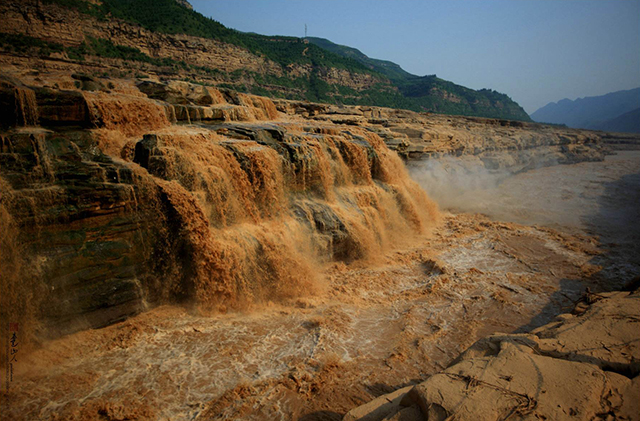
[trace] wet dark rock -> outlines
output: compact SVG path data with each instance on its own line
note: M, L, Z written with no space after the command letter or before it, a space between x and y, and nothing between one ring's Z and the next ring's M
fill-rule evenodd
M252 125L246 124L236 123L234 124L223 124L217 128L217 132L227 137L238 139L253 140L259 143L268 144L278 143L283 141L285 137L285 130L281 127L275 125L265 124L250 124Z
M293 211L297 218L309 227L316 237L315 239L320 249L326 246L326 251L331 259L343 261L350 261L362 257L362 247L349 232L346 225L330 206L318 202L304 201L300 201L293 206Z
M134 184L131 170L100 153L88 132L71 132L62 134L35 129L30 131L10 132L2 135L0 175L10 188L2 203L16 216L21 229L17 242L24 245L27 255L39 256L39 272L47 289L45 295L37 298L42 304L42 320L48 335L55 336L87 328L104 326L125 319L143 309L143 289L139 280L147 276L148 242L154 237L147 222L151 209L138 203L146 194L141 187Z
M136 85L138 89L150 98L163 101L176 105L191 105L206 106L214 104L217 102L212 92L218 92L215 89L211 90L207 87L199 85L190 84L185 82L173 81L166 82L142 81Z
M177 174L171 171L173 165L171 162L172 159L179 163L180 156L166 156L167 151L163 142L162 137L154 134L149 134L144 136L142 140L136 143L133 161L146 169L151 174L162 179L171 180L176 176L189 187L193 187L194 177L190 177L178 171ZM185 169L189 166L185 166L180 169ZM190 184L186 180L191 180ZM185 177L180 177L181 174Z
M180 104L185 105L191 102L180 92L171 88L168 84L164 83L149 81L144 81L137 84L138 89L144 93L150 98L164 101L173 104Z
M91 127L91 116L87 102L81 92L75 91L54 90L46 88L35 89L38 108L40 123L45 126L74 125L84 127Z

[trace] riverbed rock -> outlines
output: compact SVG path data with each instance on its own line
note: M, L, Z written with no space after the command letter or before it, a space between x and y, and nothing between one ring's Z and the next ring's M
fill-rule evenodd
M556 321L524 334L496 334L478 341L453 361L449 367L410 389L402 389L350 411L345 420L379 420L400 417L405 408L419 408L423 419L443 421L447 419L468 420L537 419L570 420L577 419L584 420L599 419L607 416L621 420L637 420L639 413L640 379L638 368L640 357L640 289L633 292L619 292L585 295L573 314L562 314ZM401 395L400 403L393 406L393 411L382 416L376 415Z
M640 341L636 340L640 326L639 294L630 294L626 291L602 294L587 294L576 307L573 313L560 315L555 322L542 326L524 335L493 335L479 341L460 355L457 361L488 356L498 352L502 341L510 340L533 349L536 354L561 359L592 364L606 371L613 371L632 378L640 374Z
M400 407L400 403L403 398L413 387L409 386L379 397L367 403L348 412L343 419L345 421L377 421L387 419L387 415L392 415L404 409Z

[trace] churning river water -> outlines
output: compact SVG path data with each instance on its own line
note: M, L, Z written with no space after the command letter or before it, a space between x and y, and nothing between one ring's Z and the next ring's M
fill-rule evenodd
M283 304L268 304L251 312L206 316L178 307L163 306L104 329L82 332L44 344L41 349L24 358L6 395L12 419L198 419L338 419L344 412L382 393L420 380L445 366L478 337L497 331L514 331L532 323L542 324L569 305L585 290L583 280L596 271L616 285L640 273L639 253L640 151L623 151L607 157L605 161L550 167L478 182L465 189L458 174L447 180L447 172L413 174L433 198L452 212L445 215L440 226L418 244L399 250L390 250L375 263L330 264L322 270L326 285L322 294ZM459 194L441 194L449 184Z

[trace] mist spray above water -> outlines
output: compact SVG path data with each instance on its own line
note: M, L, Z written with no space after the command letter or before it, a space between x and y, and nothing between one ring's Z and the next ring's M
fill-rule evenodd
M411 177L418 182L423 189L428 192L429 196L442 207L467 211L471 210L480 211L484 209L490 212L491 200L501 182L502 182L513 174L506 170L488 170L482 161L475 157L470 156L458 158L452 157L434 158L421 161L411 162L408 166Z
M580 198L580 189L585 187L580 184L580 173L548 176L558 172L558 168L563 166L520 172L508 168L488 169L481 158L471 157L447 157L414 163L409 166L410 174L441 207L458 212L482 213L495 219L528 224L559 225L577 228L582 226L581 216L582 208L596 205Z
M614 228L612 224L623 224L614 218L617 213L638 208L633 196L638 187L627 188L627 195L622 195L613 190L622 176L628 178L637 173L638 153L630 151L605 158L605 163L586 162L569 165L547 166L527 164L534 169L524 172L510 171L506 169L488 170L482 160L476 157L448 157L411 163L409 169L411 175L441 207L459 212L470 212L486 214L494 219L529 224L538 224L582 230L588 229L592 232L605 235ZM608 209L617 209L613 213Z

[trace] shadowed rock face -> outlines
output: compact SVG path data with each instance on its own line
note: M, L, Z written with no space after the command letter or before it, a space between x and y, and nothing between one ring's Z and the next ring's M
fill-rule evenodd
M1 134L2 158L1 176L7 187L2 196L2 206L7 209L19 227L17 242L25 249L25 261L39 264L38 274L44 288L41 296L33 297L42 304L43 317L54 330L49 331L53 335L83 328L103 326L125 318L142 309L142 291L136 275L145 271L145 262L149 256L142 244L154 237L149 230L149 210L136 202L151 193L135 185L133 170L101 153L88 132L57 133L35 128Z

